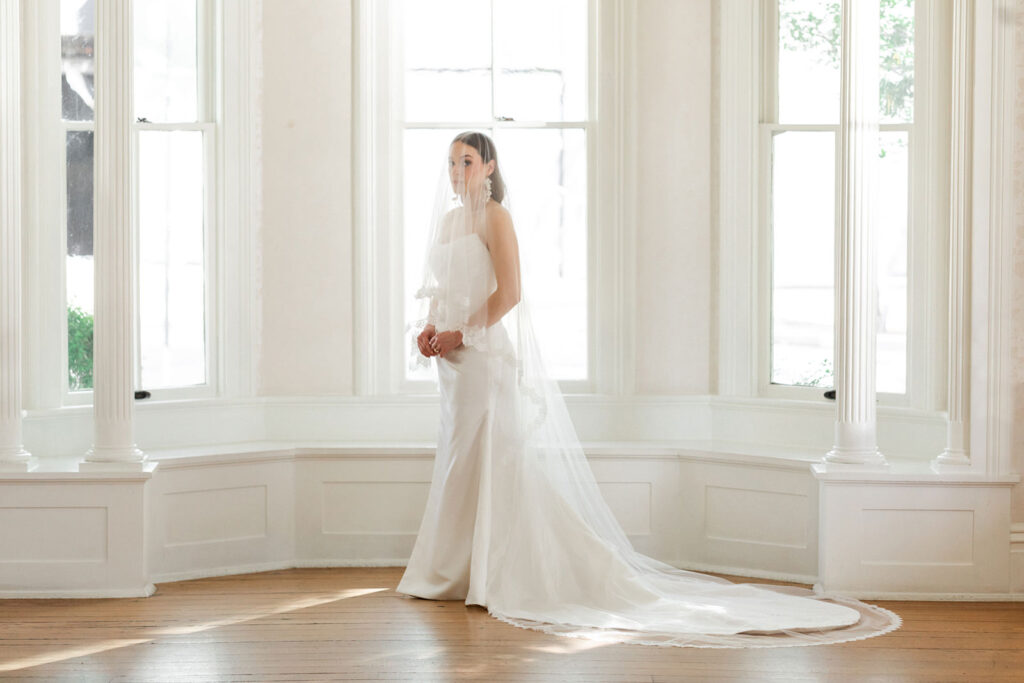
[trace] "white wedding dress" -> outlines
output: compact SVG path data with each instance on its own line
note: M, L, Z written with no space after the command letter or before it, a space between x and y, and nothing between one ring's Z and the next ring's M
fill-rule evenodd
M437 360L441 414L433 478L421 527L398 592L433 600L458 600L485 607L493 616L514 625L552 633L614 642L713 647L753 647L843 642L877 635L899 627L899 618L891 612L853 600L829 600L808 590L741 584L675 568L636 552L606 505L590 471L556 384L524 367L515 351L535 342L519 311L511 336L503 321L478 331L458 324L494 289L494 272L488 250L481 236L470 234L433 245L429 259L439 291L456 310L434 310L430 320L438 330L462 328L465 344Z

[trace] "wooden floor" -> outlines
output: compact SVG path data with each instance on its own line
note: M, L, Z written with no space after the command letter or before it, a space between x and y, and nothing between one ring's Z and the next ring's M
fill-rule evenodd
M723 650L600 644L515 628L491 618L483 609L458 602L434 602L402 597L393 590L401 575L400 568L357 568L349 569L299 569L162 584L154 596L144 599L62 600L0 600L0 678L7 680L85 681L280 681L317 680L630 681L1024 681L1024 603L878 602L903 616L904 626L892 634L841 645L748 650Z

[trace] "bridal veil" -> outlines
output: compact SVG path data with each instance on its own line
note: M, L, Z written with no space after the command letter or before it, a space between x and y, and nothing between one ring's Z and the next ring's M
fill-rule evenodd
M427 234L422 279L415 291L420 314L410 323L410 362L438 365L442 387L442 416L474 415L473 423L442 424L434 481L421 534L456 523L465 525L468 546L468 586L446 596L485 607L494 617L511 624L555 634L613 642L710 647L763 647L843 642L874 636L898 628L900 619L889 611L854 600L826 596L807 589L738 583L674 567L636 551L604 499L584 453L557 381L547 373L531 322L530 305L547 294L531 287L529 261L537 255L518 248L525 233L558 227L520 222L511 209L498 152L488 136L472 132L436 152L447 165L440 178L432 215L423 216L422 228ZM442 490L443 483L460 458L471 463L472 510L447 520L446 497L463 499L465 492ZM443 357L424 357L416 338L428 323L441 331L461 331L462 346ZM453 553L436 546L430 560L418 546L400 589L415 594L413 573L432 562L450 561ZM470 170L462 157L465 144L477 150L476 167Z

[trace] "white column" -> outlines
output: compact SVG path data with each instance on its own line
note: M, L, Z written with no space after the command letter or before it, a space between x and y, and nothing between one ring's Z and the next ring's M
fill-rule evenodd
M146 455L134 445L133 420L134 411L133 350L133 264L131 174L133 154L132 114L133 110L132 0L98 0L96 4L95 100L94 217L95 311L94 346L94 409L95 431L94 444L79 469L143 469Z
M948 377L947 392L948 414L946 448L932 462L933 468L961 468L970 465L966 411L969 389L968 381L970 320L966 290L968 280L969 249L968 234L971 211L970 198L972 174L971 153L973 83L972 66L974 19L974 0L954 0L953 11L952 109L951 114L951 155L948 317Z
M842 0L840 148L840 220L836 259L836 331L835 368L837 406L834 447L824 458L827 463L882 467L887 463L877 447L875 374L876 370L876 282L874 213L878 136L878 108L879 0Z
M20 62L20 0L0 0L0 471L28 471L32 456L23 447L22 438L21 267L21 231Z

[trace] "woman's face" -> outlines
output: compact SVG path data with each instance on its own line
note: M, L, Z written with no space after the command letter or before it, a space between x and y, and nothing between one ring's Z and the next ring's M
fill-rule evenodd
M466 195L477 196L481 194L484 178L492 174L494 167L494 161L484 164L478 150L467 144L457 141L451 145L449 153L449 171L450 181L454 192L465 200Z

